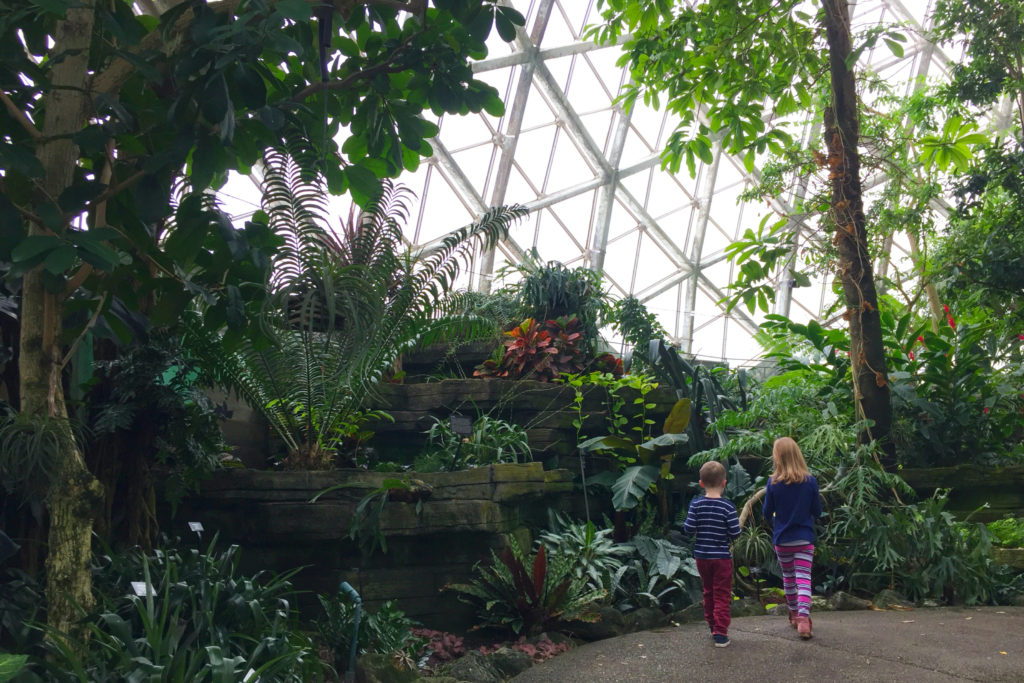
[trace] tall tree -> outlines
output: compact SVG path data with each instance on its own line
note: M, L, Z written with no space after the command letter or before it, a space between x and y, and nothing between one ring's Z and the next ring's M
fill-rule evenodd
M417 167L437 129L420 115L428 107L436 113L503 112L497 91L472 77L469 59L486 56L485 40L494 26L504 40L511 40L523 16L493 0L359 0L333 3L302 0L223 0L219 2L0 0L0 262L10 262L8 277L22 278L20 356L20 412L47 418L61 429L63 447L54 455L46 500L50 524L47 589L50 625L65 631L74 629L76 609L92 605L88 565L93 511L102 491L85 466L69 425L61 375L84 328L103 325L126 336L125 316L138 311L159 322L173 322L195 296L203 297L210 327L226 326L236 341L253 329L248 314L257 310L270 250L276 243L265 216L258 216L236 230L206 193L224 184L229 171L249 171L266 148L282 145L305 149L305 171L325 177L333 193L350 192L360 203L372 200L382 179ZM136 15L136 4L154 14Z
M779 152L793 141L784 126L821 99L826 156L832 188L830 212L822 221L834 234L833 244L837 247L836 271L841 283L850 327L852 378L858 414L871 421L859 437L864 441L876 440L883 448L885 465L895 465L895 455L889 436L891 425L891 402L859 175L859 108L852 71L860 50L852 46L847 0L823 0L816 15L806 13L802 0L709 0L699 3L665 0L649 3L626 0L605 0L604 25L594 31L599 39L608 40L628 34L623 62L630 64L634 81L624 94L627 105L641 98L657 106L664 97L666 108L678 115L680 123L670 137L663 153L664 165L676 172L685 162L693 175L697 158L711 164L713 145L719 141L726 152L740 155L751 172L757 155L766 151ZM827 77L828 93L818 90Z

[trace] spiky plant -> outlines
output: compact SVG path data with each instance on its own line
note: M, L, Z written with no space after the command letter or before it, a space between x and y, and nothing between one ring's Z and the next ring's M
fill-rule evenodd
M450 233L430 246L413 252L403 242L402 224L407 220L409 191L385 181L381 195L349 224L342 242L326 229L326 189L319 180L310 180L285 153L270 153L265 160L264 208L274 232L285 239L285 245L275 260L263 325L268 345L243 342L235 352L225 357L211 357L209 344L196 349L210 360L218 383L235 390L255 408L262 411L289 451L288 464L302 468L329 468L339 445L366 421L365 402L403 351L448 333L494 332L482 319L451 315L466 308L453 288L458 275L478 246L490 247L507 234L508 227L527 212L522 206L490 208L477 222Z

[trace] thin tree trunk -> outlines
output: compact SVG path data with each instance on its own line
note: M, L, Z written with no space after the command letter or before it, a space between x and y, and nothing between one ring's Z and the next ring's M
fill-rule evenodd
M832 102L825 112L825 136L832 187L832 213L835 224L835 241L839 254L838 273L840 277L847 309L845 314L850 324L852 376L858 416L873 420L873 425L860 433L860 442L877 440L883 449L882 463L891 469L895 464L895 450L890 438L892 419L891 395L888 382L877 296L867 244L866 224L859 172L859 135L858 104L853 71L846 63L851 51L850 20L847 0L823 0L825 26L829 48Z
M78 607L87 609L93 605L90 570L92 517L102 495L102 488L88 470L71 432L61 384L62 356L59 340L62 324L61 301L44 286L42 267L38 267L24 275L22 295L22 323L19 360L21 409L24 414L49 416L64 426L63 446L57 454L46 500L50 515L47 579L48 624L57 629L77 636ZM46 201L54 202L72 182L79 152L69 135L82 129L87 119L88 100L84 93L87 75L88 52L94 21L93 2L88 1L67 10L65 19L58 23L53 51L52 91L48 94L42 141L36 150L46 172L43 188ZM51 234L45 226L33 223L29 227L29 235Z

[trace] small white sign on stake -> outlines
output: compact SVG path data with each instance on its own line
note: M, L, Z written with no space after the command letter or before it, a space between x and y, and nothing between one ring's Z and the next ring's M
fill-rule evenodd
M200 533L204 531L204 528L201 522L188 522L188 526L190 530L196 533Z
M250 668L245 674L243 678L244 683L260 683L260 678L256 676L256 673L254 669Z
M154 596L155 592L152 587L148 585L145 581L132 581L130 584L134 593L139 597Z

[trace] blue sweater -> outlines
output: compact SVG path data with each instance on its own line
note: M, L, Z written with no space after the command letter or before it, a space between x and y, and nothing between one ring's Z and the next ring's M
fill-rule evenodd
M769 480L764 498L763 511L765 520L773 527L773 544L778 545L804 541L809 544L814 543L815 539L814 522L821 514L818 484L814 476L810 476L804 482L792 484L774 483Z
M697 534L692 555L698 559L731 559L729 544L731 539L741 534L735 506L728 499L702 496L691 501L683 528L684 533L688 535Z

